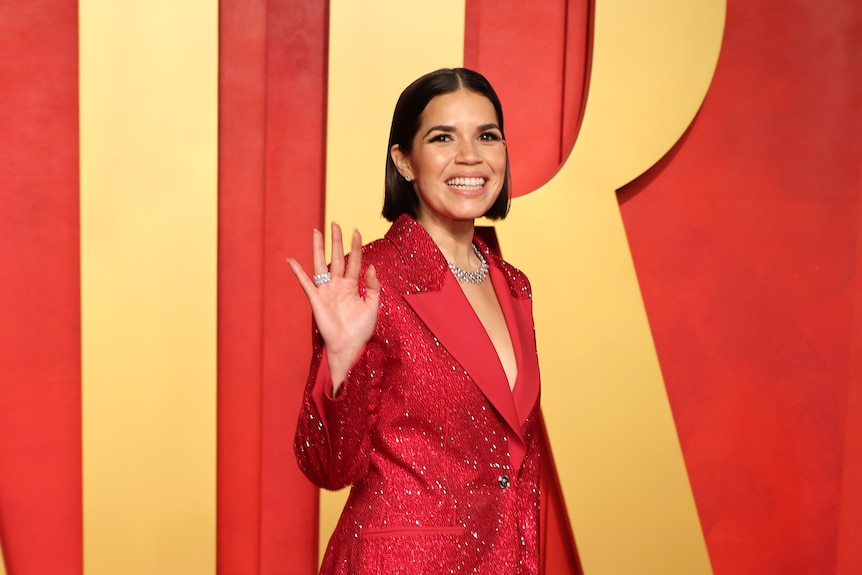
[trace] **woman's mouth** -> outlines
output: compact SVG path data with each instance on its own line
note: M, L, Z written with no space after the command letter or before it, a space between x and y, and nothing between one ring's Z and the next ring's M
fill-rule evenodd
M447 180L447 185L458 190L468 191L469 190L476 190L480 189L485 185L486 179L482 177L458 177Z

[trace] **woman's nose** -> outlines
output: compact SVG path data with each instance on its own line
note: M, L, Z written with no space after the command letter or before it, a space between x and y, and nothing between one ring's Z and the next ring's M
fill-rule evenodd
M472 140L466 139L459 142L458 153L456 159L465 163L475 163L482 160L478 152L476 145Z

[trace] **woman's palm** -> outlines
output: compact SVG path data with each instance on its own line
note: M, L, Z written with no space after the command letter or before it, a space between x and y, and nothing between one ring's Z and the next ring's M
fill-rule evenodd
M336 391L348 370L372 335L376 324L379 304L380 285L373 265L368 266L365 275L365 293L361 295L359 287L361 270L361 235L355 230L352 236L350 257L345 261L341 228L333 222L332 227L332 247L330 268L327 273L323 244L323 235L316 229L313 233L313 251L314 273L317 278L328 274L329 281L314 282L295 259L288 258L289 263L309 301L317 327L324 341L330 370Z

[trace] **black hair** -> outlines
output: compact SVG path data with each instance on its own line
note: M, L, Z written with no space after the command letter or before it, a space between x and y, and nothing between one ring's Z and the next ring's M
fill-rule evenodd
M402 92L396 104L391 125L389 143L386 150L385 193L382 216L392 222L404 213L417 218L420 204L414 186L399 173L389 152L395 144L406 154L410 153L414 138L419 128L422 112L434 97L464 89L485 96L492 104L496 113L500 131L505 142L505 136L502 106L496 93L486 78L477 72L464 68L444 68L427 74L414 81ZM504 219L508 212L510 203L510 180L508 150L506 156L506 173L500 194L484 216L490 219Z

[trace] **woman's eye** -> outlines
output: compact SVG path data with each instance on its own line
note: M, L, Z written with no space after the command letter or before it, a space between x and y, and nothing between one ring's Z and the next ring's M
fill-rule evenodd
M502 139L500 135L495 132L485 132L480 135L480 140L485 141L498 141Z
M445 133L442 133L434 135L428 140L431 142L447 142L452 140L450 139L452 139L450 135Z

